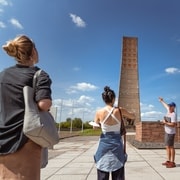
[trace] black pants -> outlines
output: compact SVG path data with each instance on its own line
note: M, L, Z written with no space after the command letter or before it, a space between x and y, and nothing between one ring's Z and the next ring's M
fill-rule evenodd
M112 180L125 180L125 178L124 167L121 168L115 171L111 172ZM109 175L110 173L109 172L105 172L97 169L97 180L109 180Z

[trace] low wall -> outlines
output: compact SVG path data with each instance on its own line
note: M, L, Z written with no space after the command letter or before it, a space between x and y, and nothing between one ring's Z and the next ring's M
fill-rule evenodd
M141 121L143 122L138 122L136 125L136 133L135 140L141 142L154 142L159 143L164 142L164 125L163 125L159 122L145 121ZM176 130L175 142L180 142L180 123L179 121Z

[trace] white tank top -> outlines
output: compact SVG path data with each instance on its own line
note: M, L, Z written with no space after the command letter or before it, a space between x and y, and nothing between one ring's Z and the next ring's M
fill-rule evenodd
M120 128L121 124L120 122L112 113L114 109L114 107L109 111L106 107L106 109L109 113L108 114L103 121L102 123L101 121L101 128L103 133L110 132L118 132L119 133L120 132ZM109 125L105 124L106 121L109 117L110 116L118 123L114 125Z

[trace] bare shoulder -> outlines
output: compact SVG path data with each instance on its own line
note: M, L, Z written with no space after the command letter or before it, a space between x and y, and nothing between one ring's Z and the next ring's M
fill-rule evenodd
M123 111L126 110L122 107L115 107L115 110L114 111L119 113L119 111Z
M102 109L98 109L96 112L94 121L97 123L98 123L102 120L104 116L105 111L102 107Z
M118 119L120 118L120 114L119 107L115 107L113 113Z
M125 108L121 107L119 107L119 110L123 111L121 112L126 112L127 110Z
M96 112L96 116L99 117L103 116L101 115L104 114L105 110L102 108L103 109L98 109Z
M120 107L115 107L114 110L114 112L119 112Z
M100 114L104 112L105 111L104 108L100 108L102 109L99 109L95 112L98 114Z

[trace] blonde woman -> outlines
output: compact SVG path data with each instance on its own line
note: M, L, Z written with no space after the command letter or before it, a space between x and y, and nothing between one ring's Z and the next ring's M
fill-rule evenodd
M124 168L125 163L127 159L126 155L126 131L122 128L123 123L122 116L126 117L130 119L134 119L135 118L134 114L127 111L126 109L122 108L115 108L114 105L115 99L115 95L114 91L107 86L104 87L104 91L102 94L102 98L105 104L105 107L97 111L95 117L94 121L96 124L100 124L101 130L102 128L102 133L100 137L99 144L98 148L94 157L97 169L97 179L100 180L109 180L109 175L111 172L112 180L123 180L125 179ZM124 140L122 139L122 135L124 136Z
M38 63L38 52L33 41L28 37L24 35L20 35L9 41L4 45L2 47L7 54L15 59L16 63L14 66L7 68L0 73L0 179L22 180L40 180L40 172L41 152L42 148L27 138L23 133L22 129L23 125L24 113L24 108L23 87L27 85L32 87L33 76L39 68L34 64ZM52 103L51 98L51 80L49 76L45 71L41 71L41 73L37 80L37 87L35 90L35 100L40 110L46 111L50 108Z

